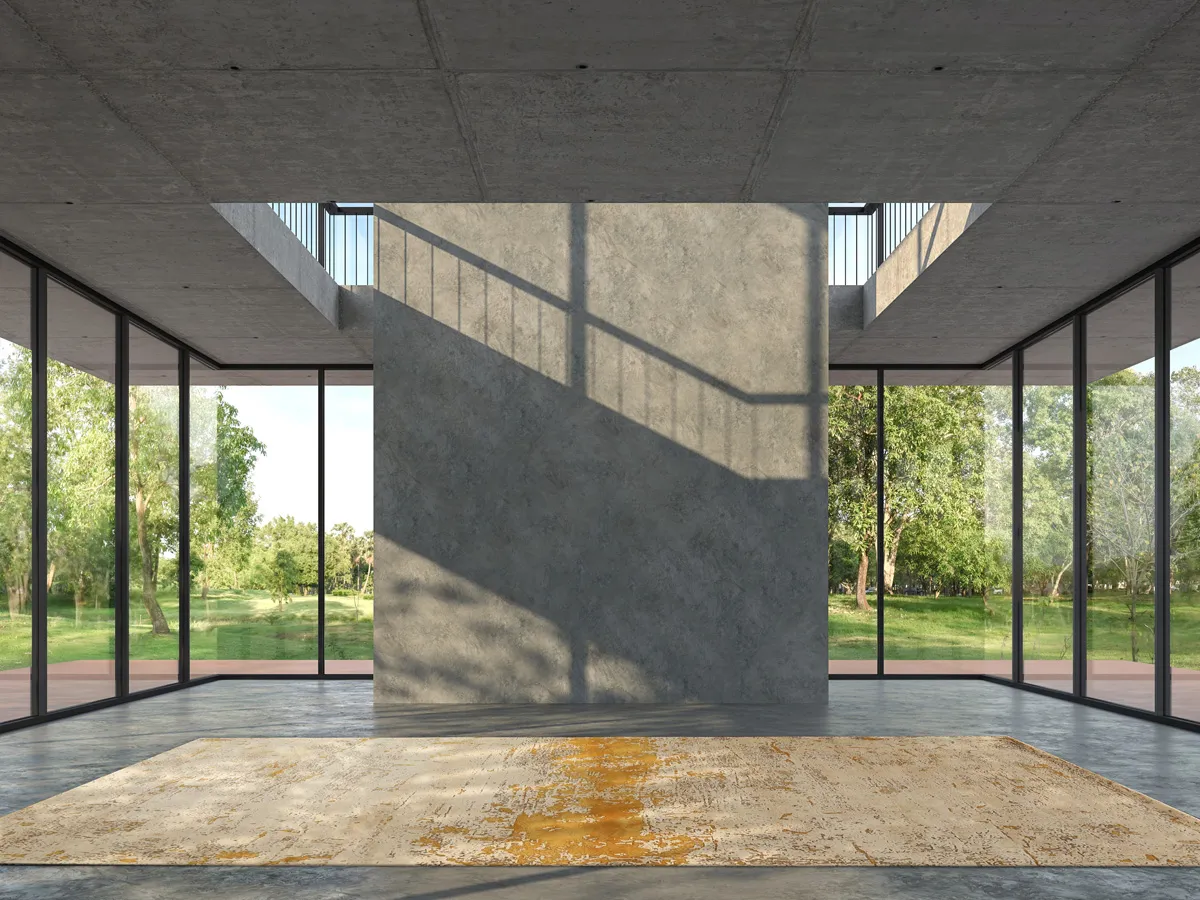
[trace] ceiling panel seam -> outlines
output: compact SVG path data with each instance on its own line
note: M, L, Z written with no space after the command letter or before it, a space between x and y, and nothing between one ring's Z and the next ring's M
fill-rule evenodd
M186 177L173 161L121 112L113 102L95 85L93 81L64 54L40 33L19 10L6 0L0 0L37 41L63 66L65 71L77 78L97 101L132 134L162 160L176 176L198 197L203 196L196 185Z
M769 156L771 147L790 98L793 85L796 79L799 61L807 52L812 40L817 14L817 0L810 0L797 21L796 32L789 51L779 92L765 127L761 143L753 159L745 182L740 193L739 200L743 202L752 202Z
M474 134L459 87L457 77L448 67L444 47L435 21L428 7L427 0L416 0L419 14L427 42L451 106L455 120L474 174L481 202L490 201L490 194Z

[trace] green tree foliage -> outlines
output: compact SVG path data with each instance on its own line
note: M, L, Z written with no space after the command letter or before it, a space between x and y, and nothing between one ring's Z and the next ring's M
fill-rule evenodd
M179 444L178 439L178 389L173 387L149 386L131 386L129 396L129 487L131 498L130 531L130 562L132 568L140 573L141 600L151 620L153 634L170 634L169 624L157 600L160 560L163 554L177 552L179 515L178 494Z
M69 590L74 598L77 625L82 622L82 612L90 598L96 607L112 603L115 555L115 388L109 381L52 359L47 366L48 397L47 462L47 549L50 568L46 580L52 594L58 584Z
M240 422L237 411L219 391L214 393L195 392L191 400L192 419L191 482L192 572L207 614L211 612L209 593L214 583L236 588L240 586L240 574L249 566L258 520L258 505L252 491L252 473L259 456L265 453L265 445L256 438L251 428Z
M868 568L876 539L876 388L865 386L834 386L829 387L829 531L831 544L846 548L838 552L851 554L858 560L855 581L856 601L860 609L869 609L866 597Z
M31 490L32 458L31 353L24 348L10 345L9 353L0 361L0 560L10 619L29 612L32 556L32 505Z

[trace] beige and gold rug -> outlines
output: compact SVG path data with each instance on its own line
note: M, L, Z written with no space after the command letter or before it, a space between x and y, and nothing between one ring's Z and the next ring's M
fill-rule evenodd
M14 864L369 865L715 865L1128 866L1200 864L1200 820L1009 737L796 738L203 739L191 742L0 819L0 862Z

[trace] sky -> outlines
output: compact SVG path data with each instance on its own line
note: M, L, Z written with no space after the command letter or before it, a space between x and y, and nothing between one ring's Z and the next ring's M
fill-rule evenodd
M259 512L264 523L275 517L290 515L300 521L317 522L317 393L313 386L228 386L223 389L226 400L238 409L238 417L266 446L266 453L259 458L252 474L253 490L259 501ZM373 528L373 455L372 390L371 386L326 386L326 527L347 521L359 532Z

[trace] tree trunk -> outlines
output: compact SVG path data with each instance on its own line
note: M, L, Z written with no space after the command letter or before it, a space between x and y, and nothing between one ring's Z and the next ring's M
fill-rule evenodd
M7 584L8 604L10 620L16 620L20 608L21 599L17 585L11 584Z
M137 536L141 560L142 590L142 602L152 621L152 633L158 635L170 635L170 628L156 596L156 584L154 576L154 559L152 555L146 522L148 501L140 487L135 494L135 508L137 523Z
M56 570L56 562L51 562L48 569L46 586L47 594L49 594L51 590Z
M860 560L856 585L856 605L859 610L868 611L871 609L866 598L866 586L869 561L868 554L864 551L860 553Z
M85 587L82 575L76 584L74 596L75 614L75 623L77 627L82 626L82 615L84 606L86 601L85 596Z
M894 584L894 578L901 535L905 525L901 524L896 530L890 547L885 554L884 567L884 594L892 593Z
M1054 597L1060 597L1060 591L1061 581L1067 570L1071 567L1072 563L1068 562L1057 574L1054 579L1052 587L1049 596Z
M1131 591L1129 599L1129 614L1130 630L1131 652L1131 661L1138 662L1139 647L1138 647L1136 623L1136 605L1137 599L1136 594Z

